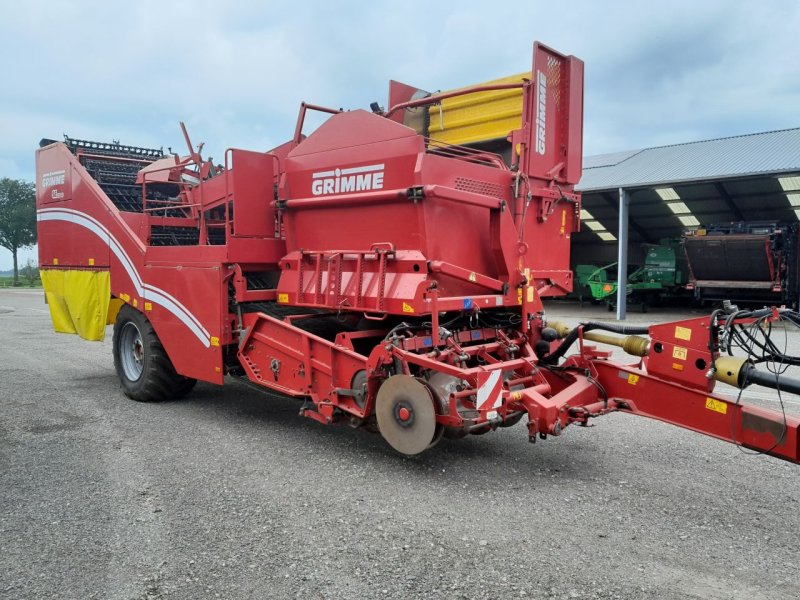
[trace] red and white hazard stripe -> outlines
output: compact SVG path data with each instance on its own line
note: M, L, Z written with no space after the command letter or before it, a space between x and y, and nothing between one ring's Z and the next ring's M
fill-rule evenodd
M498 369L477 374L478 376L477 406L480 411L490 411L486 418L493 418L496 414L491 414L502 404L502 372Z

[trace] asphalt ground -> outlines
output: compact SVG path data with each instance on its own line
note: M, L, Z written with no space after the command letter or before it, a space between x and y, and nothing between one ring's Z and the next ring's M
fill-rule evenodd
M529 445L524 425L458 441L446 441L414 459L397 455L376 435L343 427L325 427L299 416L296 401L266 395L237 382L221 387L201 383L187 400L154 405L131 402L122 395L113 369L110 341L92 343L52 332L41 291L0 291L0 598L658 598L767 599L800 597L800 467L767 457L749 455L735 446L661 423L618 413L603 417L591 428L569 427L562 436ZM609 318L600 309L553 303L548 314L566 319ZM654 312L630 318L656 322L680 317L673 312ZM754 399L777 408L777 395L768 391ZM798 413L798 398L784 396L789 412ZM800 351L800 335L789 332L789 345Z

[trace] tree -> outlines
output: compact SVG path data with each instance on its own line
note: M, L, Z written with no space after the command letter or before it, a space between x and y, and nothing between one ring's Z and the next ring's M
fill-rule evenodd
M39 277L39 273L36 262L29 258L27 261L26 265L21 268L20 272L22 276L30 287L34 287Z
M19 275L17 254L20 249L34 245L36 241L36 220L35 187L33 183L3 177L0 181L0 246L7 248L12 254L13 258L14 286L19 285Z

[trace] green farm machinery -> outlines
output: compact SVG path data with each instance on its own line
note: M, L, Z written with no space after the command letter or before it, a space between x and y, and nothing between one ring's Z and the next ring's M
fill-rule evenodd
M627 300L629 305L638 304L644 313L649 305L658 304L662 299L679 295L688 281L688 272L683 252L677 243L671 244L665 243L661 245L645 245L645 260L643 265L637 268L629 269L627 280ZM576 266L576 275L581 292L580 298L583 302L583 292L588 290L593 302L605 302L610 310L614 310L616 304L618 284L618 275L617 262L600 267L593 265L582 264Z

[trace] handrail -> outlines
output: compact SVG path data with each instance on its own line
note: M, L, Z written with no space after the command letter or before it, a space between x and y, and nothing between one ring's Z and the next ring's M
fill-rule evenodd
M307 110L314 110L321 112L332 114L338 114L344 111L341 109L333 109L326 107L306 103L302 102L297 122L293 141L295 144L299 144L301 140L302 131Z
M459 145L447 143L428 137L425 138L428 153L473 163L496 167L502 170L509 170L504 160L499 154Z
M143 212L145 212L147 208L147 199L146 194L147 176L150 174L157 173L163 171L171 170L178 167L182 168L191 163L191 159L184 160L186 161L181 160L172 165L165 166L160 168L142 172L142 182L141 186L142 190L142 200ZM178 182L172 182L180 187L186 184L182 181Z
M464 191L441 185L425 185L421 187L423 195L419 196L409 195L409 189L414 190L420 188L405 188L356 193L350 193L326 196L297 198L281 201L279 205L286 209L297 209L340 206L349 206L406 200L416 202L426 197L437 197L472 205L492 210L502 207L502 200L472 192Z

